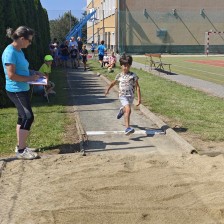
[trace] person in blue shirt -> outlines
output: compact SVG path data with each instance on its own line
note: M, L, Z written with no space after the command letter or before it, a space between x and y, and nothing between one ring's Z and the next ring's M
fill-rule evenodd
M95 45L94 41L92 41L91 46L92 58L95 57Z
M25 26L21 26L14 30L11 28L6 29L7 36L14 41L6 47L2 55L2 63L4 70L6 81L6 92L11 101L15 104L18 112L18 118L16 128L17 137L16 156L19 159L34 159L38 157L37 153L33 152L34 150L27 147L27 141L29 134L31 126L34 120L34 116L32 111L29 93L30 85L26 82L38 80L42 73L34 72L29 71L29 63L26 59L22 50L24 48L26 48L31 45L33 37L35 33L31 28Z
M104 40L102 40L100 45L98 47L98 52L99 62L101 63L101 67L103 67L103 59L106 49L105 45L104 44Z

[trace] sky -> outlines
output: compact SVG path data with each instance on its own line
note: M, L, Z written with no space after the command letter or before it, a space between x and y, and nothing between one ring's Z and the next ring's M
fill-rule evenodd
M82 13L84 12L86 8L87 0L40 0L42 7L46 9L48 13L49 20L56 19L63 15L64 13L69 11L70 9L72 15L78 18L80 18L82 17Z

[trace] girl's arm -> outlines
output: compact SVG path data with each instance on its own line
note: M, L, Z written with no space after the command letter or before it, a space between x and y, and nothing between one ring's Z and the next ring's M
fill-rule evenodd
M115 80L113 81L112 81L108 88L105 92L105 96L109 93L110 89L115 85L117 81Z
M138 100L138 102L136 106L139 106L141 103L141 94L140 87L138 81L136 81L136 88Z

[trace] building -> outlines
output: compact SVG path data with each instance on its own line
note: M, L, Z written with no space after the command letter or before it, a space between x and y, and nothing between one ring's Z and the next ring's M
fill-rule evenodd
M115 51L131 53L146 53L150 52L169 53L202 53L207 52L220 53L224 52L224 0L164 0L87 0L87 9L90 11L96 10L95 16L94 20L88 21L87 26L87 37L89 44L93 39L96 44L104 38L107 48Z

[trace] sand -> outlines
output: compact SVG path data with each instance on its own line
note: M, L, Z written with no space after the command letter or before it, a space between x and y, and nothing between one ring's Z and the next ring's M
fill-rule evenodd
M158 153L140 153L128 152L122 153L110 151L101 153L92 153L82 157L79 153L50 156L46 155L39 160L27 161L15 160L7 163L0 179L0 224L105 224L143 224L164 223L169 224L224 223L224 155L213 157L180 153L169 155L162 155Z

